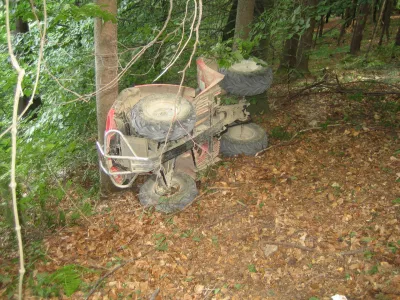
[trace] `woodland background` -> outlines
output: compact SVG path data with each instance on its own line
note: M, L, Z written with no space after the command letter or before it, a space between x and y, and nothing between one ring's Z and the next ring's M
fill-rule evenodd
M118 73L125 72L118 82L119 90L138 84L148 84L158 77L175 58L182 46L181 37L188 41L187 48L157 82L178 84L196 42L194 34L190 37L194 9L202 2L174 0L170 21L165 30L153 45L147 49L147 45L158 35L168 16L171 1L161 0L129 1L103 1L97 5L90 1L54 1L47 3L47 23L44 24L43 1L19 1L11 2L12 45L20 65L26 70L18 112L21 113L31 97L33 101L27 112L20 119L18 127L16 174L18 207L24 245L27 254L26 263L27 274L25 284L31 296L48 297L61 294L69 296L82 287L82 273L89 272L76 265L67 265L49 270L39 277L35 264L47 259L44 238L65 228L73 228L98 215L100 183L95 145L97 139L95 41L94 18L117 25ZM254 114L256 120L265 124L273 145L293 141L311 126L326 130L344 123L350 125L350 131L369 127L370 120L392 138L392 145L398 143L399 120L400 18L400 2L392 0L290 0L276 1L268 0L206 1L202 3L202 16L196 55L216 56L222 66L227 66L239 57L256 56L266 61L274 69L274 86L267 94L249 99L252 104L251 110L264 114ZM13 99L17 76L11 65L7 47L7 35L3 25L0 30L0 112L0 208L0 236L1 259L0 290L3 296L11 297L15 292L17 274L16 263L18 258L10 189L11 137L7 131L12 121ZM293 122L280 115L282 122L274 122L274 112L283 113L302 99L316 96L333 106L335 101L324 98L327 94L344 96L354 115L348 112L320 121L311 116L303 127L292 128ZM38 23L47 28L39 83L36 92L32 97L42 30ZM196 69L193 63L186 73L184 85L196 87ZM399 207L398 178L393 180L393 205ZM203 286L202 295L220 295L221 286L207 291ZM134 57L146 47L146 50L132 67L126 68ZM1 1L0 22L5 25L5 3ZM164 239L155 237L155 247L162 251ZM399 147L393 146L392 156L398 160ZM113 5L117 5L116 16L106 10ZM390 247L396 252L400 247L397 239ZM248 267L250 273L256 270ZM241 289L232 286L239 293Z

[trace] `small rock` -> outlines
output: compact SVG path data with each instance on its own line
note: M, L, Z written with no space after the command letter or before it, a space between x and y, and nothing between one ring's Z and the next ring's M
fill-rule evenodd
M275 245L271 245L267 244L264 248L264 253L265 257L269 257L271 255L275 252L276 252L278 248L279 247Z

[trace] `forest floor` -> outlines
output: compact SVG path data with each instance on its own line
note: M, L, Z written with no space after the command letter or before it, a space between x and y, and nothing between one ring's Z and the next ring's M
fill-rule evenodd
M257 116L255 120L270 133L270 148L258 157L245 157L225 158L200 178L199 185L200 194L192 205L175 215L167 215L152 211L144 211L137 199L138 189L119 193L96 205L96 213L76 226L63 228L45 239L47 262L40 262L35 266L38 273L51 272L70 264L80 265L96 271L85 273L86 289L76 293L71 297L78 299L86 296L95 285L99 282L90 299L150 299L153 293L158 295L154 299L327 299L336 294L346 295L350 299L400 299L400 160L399 133L395 128L381 125L384 111L376 110L389 100L382 99L379 106L369 100L351 101L343 95L324 95L316 94L289 99L272 113ZM276 86L270 91L273 95L285 87Z

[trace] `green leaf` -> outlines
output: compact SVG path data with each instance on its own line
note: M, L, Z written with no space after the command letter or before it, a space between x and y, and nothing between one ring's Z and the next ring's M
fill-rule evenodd
M400 198L396 198L396 199L391 202L394 204L400 204Z
M249 272L254 273L256 273L257 272L256 268L254 264L250 264L249 266L248 264L248 268Z
M76 291L77 291L81 283L80 275L78 271L76 270L76 266L74 265L67 265L53 273L50 280L56 283L62 285L62 286L67 297L69 297Z

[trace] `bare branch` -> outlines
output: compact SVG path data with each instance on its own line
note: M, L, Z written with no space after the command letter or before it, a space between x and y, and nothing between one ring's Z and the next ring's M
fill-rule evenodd
M19 274L18 299L22 299L22 295L23 279L25 272L23 245L22 241L21 228L19 220L16 190L16 164L17 142L17 133L18 111L18 107L19 99L22 94L22 82L25 74L25 70L21 68L14 54L12 47L11 39L9 5L9 0L6 0L6 24L7 40L8 50L12 65L18 74L18 78L14 96L14 103L12 120L11 133L12 148L11 149L11 172L10 185L12 196L12 202L15 226L18 244L19 254L19 261L20 265Z

